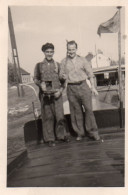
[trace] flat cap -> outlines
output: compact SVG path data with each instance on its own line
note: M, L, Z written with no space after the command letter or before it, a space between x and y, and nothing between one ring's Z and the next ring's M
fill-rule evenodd
M41 49L44 53L47 49L49 49L49 48L54 50L54 45L51 43L47 43L43 45Z

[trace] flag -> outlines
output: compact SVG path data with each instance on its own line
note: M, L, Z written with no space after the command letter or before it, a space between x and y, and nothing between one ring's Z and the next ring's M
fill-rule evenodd
M115 15L109 20L108 21L101 24L100 25L97 32L98 35L101 36L101 33L114 33L118 32L119 28L119 11L117 11Z

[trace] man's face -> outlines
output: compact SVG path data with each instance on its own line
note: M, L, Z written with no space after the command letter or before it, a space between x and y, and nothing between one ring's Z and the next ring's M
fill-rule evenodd
M54 50L50 48L46 50L45 50L44 54L46 59L49 61L52 60L54 54Z
M71 58L73 58L77 55L76 54L77 49L75 44L68 44L67 49L68 56Z

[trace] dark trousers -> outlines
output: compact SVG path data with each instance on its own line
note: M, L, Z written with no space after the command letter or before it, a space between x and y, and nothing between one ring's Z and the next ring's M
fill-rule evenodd
M55 99L52 95L50 98L46 96L43 96L43 93L41 96L41 109L42 121L42 125L44 141L46 142L50 141L54 141L56 139L54 138L60 139L64 139L64 138L66 135L66 126L64 116L63 105L62 96L56 100Z
M83 81L82 84L78 85L68 85L67 88L67 94L69 102L71 116L71 120L72 126L75 132L80 136L84 136L85 134L85 130L92 136L98 133L97 126L94 115L92 109L92 96L91 91L86 82L87 81ZM83 113L83 108L85 111L85 116Z

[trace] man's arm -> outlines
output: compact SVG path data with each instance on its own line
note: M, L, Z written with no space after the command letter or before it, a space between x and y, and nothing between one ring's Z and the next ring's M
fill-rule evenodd
M40 74L39 65L41 64L37 63L34 70L34 79L33 79L35 84L43 91L47 90L46 89L46 85L45 82L41 82L40 78Z
M61 86L60 89L60 90L62 93L65 88L66 86L66 79L63 78L64 72L62 65L63 67L63 65L59 63L58 64L58 74Z
M92 77L90 78L91 88L92 92L96 95L98 95L98 93L95 87L94 82L94 78Z
M41 87L40 75L39 70L39 63L37 63L34 70L34 79L33 79L35 84L40 87Z
M89 63L85 58L84 60L84 67L86 72L91 84L91 88L92 92L96 95L98 95L98 93L95 87L94 82L94 77L91 65L91 63Z
M65 82L67 78L66 71L66 59L65 59L61 61L59 69L59 78L61 82Z
M66 87L66 80L65 75L66 77L65 70L64 63L61 62L61 64L58 63L58 74L61 86L59 90L54 94L55 98L58 98L62 95L63 91Z

